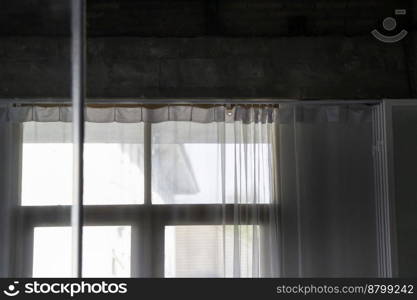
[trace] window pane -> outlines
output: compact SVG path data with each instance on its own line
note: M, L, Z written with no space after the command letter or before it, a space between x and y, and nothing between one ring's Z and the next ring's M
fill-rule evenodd
M249 204L254 203L270 203L270 196L268 187L271 183L271 174L272 158L270 154L271 145L262 140L263 137L257 136L253 125L240 124L237 131L233 124L215 123L204 124L192 122L164 122L152 125L152 203L157 204L189 204L234 203L236 190L240 193L240 202ZM225 188L223 200L223 187ZM243 134L245 140L243 144Z
M152 200L154 204L168 204L173 203L177 204L196 203L214 203L219 201L221 193L221 183L219 152L220 148L216 142L216 124L201 124L189 122L165 122L158 124L152 124Z
M143 186L144 182L143 171L143 124L107 123L86 123L86 141L84 151L84 201L85 205L116 204L140 204L144 202ZM24 124L22 175L22 205L70 205L72 201L72 163L71 124L62 122L42 123L29 122Z
M131 226L88 226L84 227L83 246L83 277L130 277ZM71 227L36 227L34 231L33 275L33 277L71 277Z
M242 225L238 226L228 225L224 226L220 225L195 225L191 226L165 226L165 277L233 277L234 267L238 269L241 277L251 277L253 269L257 262L253 261L253 250L259 248L259 226L251 225ZM235 245L235 240L240 241ZM234 259L238 260L237 265Z
M22 205L71 205L72 199L72 150L73 146L69 143L61 144L56 143L52 144L39 144L23 143L23 150L22 175Z

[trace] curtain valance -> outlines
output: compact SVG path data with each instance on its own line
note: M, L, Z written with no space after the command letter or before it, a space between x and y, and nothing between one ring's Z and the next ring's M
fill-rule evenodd
M244 105L229 108L223 105L208 107L203 107L183 105L169 105L157 108L117 106L111 107L86 107L85 118L87 122L100 123L109 123L113 122L124 123L132 123L147 122L156 123L168 121L190 121L200 123L223 122L230 122L241 121L245 123L259 122L264 123L276 122L283 123L288 123L295 119L299 122L362 122L371 120L371 107L364 105L312 105L282 104L278 106ZM68 106L0 106L0 122L72 122L72 108Z

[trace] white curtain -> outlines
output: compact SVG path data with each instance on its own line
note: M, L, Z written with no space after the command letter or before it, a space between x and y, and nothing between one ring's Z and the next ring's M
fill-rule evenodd
M355 277L378 276L380 258L375 189L374 145L372 120L373 108L365 105L312 105L287 104L278 106L241 105L230 108L223 106L165 106L157 108L135 107L87 107L86 113L85 176L85 245L89 245L84 257L86 276L206 277ZM17 235L27 235L27 226L37 226L33 245L15 258L19 261L28 255L41 262L42 236L65 236L66 232L49 228L47 232L40 227L69 226L66 206L70 205L70 192L59 195L59 191L70 191L71 141L71 107L5 106L0 108L2 150L12 140L23 148L21 174L12 173L13 166L2 168L2 185L10 178L25 188L11 197L17 207L29 215L32 225L16 226L9 221L12 211L9 204L1 206L2 220ZM19 241L7 240L7 230L3 229L0 234L5 241L1 247L2 260L7 260L13 250L21 245ZM3 276L18 275L31 276L27 267L12 271L1 268ZM20 134L10 135L10 126L18 126ZM10 158L2 151L2 166ZM48 245L54 254L66 252ZM56 257L56 262L68 261L69 258ZM37 209L25 209L25 205L36 205ZM48 221L41 220L44 215L49 217ZM53 218L47 212L56 212Z
M279 159L280 163L281 201L281 224L283 235L283 262L282 271L284 276L297 277L383 277L388 274L378 272L379 262L390 259L385 252L381 258L378 245L384 243L386 231L381 229L377 221L380 213L377 209L377 203L382 200L376 197L375 182L378 182L381 175L375 165L375 159L379 144L384 146L384 140L375 141L372 119L376 112L375 107L364 105L304 105L302 106L280 106L280 112L282 117L279 130L280 142ZM385 216L382 223L388 222Z
M273 116L277 111L273 108L255 108L251 107L241 111L234 109L225 114L226 121L205 123L178 121L161 122L152 126L152 170L153 200L155 204L170 204L171 214L170 224L177 224L181 226L170 226L166 234L169 247L165 247L166 255L166 276L173 277L279 277L278 222L277 218L278 208L275 145L275 123L271 122ZM204 205L197 216L193 216L195 205ZM243 112L241 119L235 116Z

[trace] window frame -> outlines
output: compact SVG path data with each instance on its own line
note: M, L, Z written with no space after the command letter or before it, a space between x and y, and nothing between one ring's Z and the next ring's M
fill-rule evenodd
M165 277L165 259L164 255L165 241L165 226L186 225L236 225L234 215L237 209L242 214L249 217L239 223L239 225L259 225L261 244L267 243L268 227L268 212L274 204L224 204L220 203L208 204L152 204L152 156L152 124L145 122L144 131L144 204L104 205L83 205L83 226L131 226L131 277L143 277L148 278L157 277ZM17 238L15 242L16 262L14 273L20 277L32 277L33 271L33 261L34 231L35 227L53 227L66 226L71 227L71 205L37 206L22 206L19 202L17 215L18 221L15 230ZM261 264L269 264L266 260Z

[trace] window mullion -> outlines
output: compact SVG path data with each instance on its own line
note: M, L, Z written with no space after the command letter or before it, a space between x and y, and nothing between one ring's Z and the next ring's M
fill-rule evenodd
M137 260L132 261L133 267L132 269L138 270L137 277L152 277L155 261L162 258L155 257L155 254L152 248L152 233L153 229L152 222L152 167L152 126L150 122L145 122L144 125L144 180L144 203L143 205L144 213L139 221L139 227L137 231L137 236L132 240L138 242L138 248L139 254Z
M145 122L144 125L144 205L152 205L152 126L150 122Z

